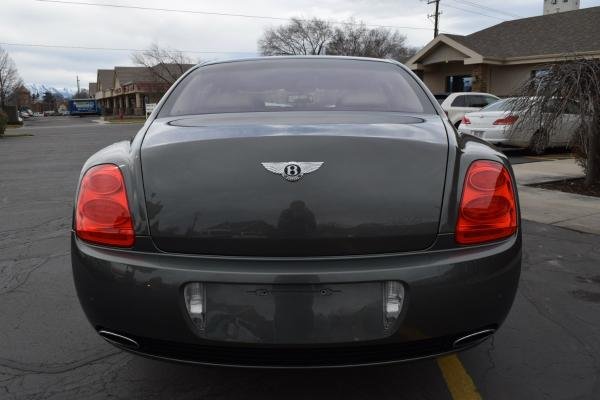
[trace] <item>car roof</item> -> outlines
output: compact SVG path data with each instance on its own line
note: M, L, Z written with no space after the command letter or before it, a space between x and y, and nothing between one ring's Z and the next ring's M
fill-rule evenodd
M499 97L490 93L482 92L454 92L450 94L449 97L454 95L486 95L495 97ZM453 96L455 97L457 96Z
M380 62L404 66L403 64L395 60L391 59L374 58L368 57L346 56L320 55L286 55L284 56L263 56L239 58L235 58L216 60L203 62L197 65L202 66L238 62L258 61L267 60L275 60L298 59L322 59L343 60L366 61Z

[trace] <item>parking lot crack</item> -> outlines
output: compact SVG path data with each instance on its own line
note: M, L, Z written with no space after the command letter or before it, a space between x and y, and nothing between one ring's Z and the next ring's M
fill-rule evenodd
M23 278L16 278L17 284L9 288L5 287L5 288L0 289L0 296L4 296L8 294L12 293L16 291L26 283L27 283L33 273L45 265L46 263L55 258L67 256L70 253L59 253L61 254L56 254L43 258L37 263L29 268L27 272L24 274Z
M102 354L89 357L72 363L52 365L44 363L36 364L30 364L8 359L0 359L0 366L23 373L40 374L58 374L71 371L87 365L95 363L123 353L121 350L113 350Z
M582 339L562 323L552 316L540 305L532 298L525 293L528 285L524 284L524 289L519 292L524 299L536 310L537 314L548 321L557 326L577 342L582 350L582 354L586 355L592 361L594 370L598 373L595 374L595 379L596 385L599 380L600 372L600 362L594 349L593 349Z
M489 340L489 345L485 352L489 363L489 367L485 369L485 370L482 375L482 383L485 383L487 379L489 372L490 372L496 368L496 364L494 360L494 356L493 354L495 350L495 337L493 334Z

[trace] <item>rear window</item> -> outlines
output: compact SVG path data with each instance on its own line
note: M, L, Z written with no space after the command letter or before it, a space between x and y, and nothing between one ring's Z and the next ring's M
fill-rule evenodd
M424 91L408 73L394 64L370 61L335 59L269 59L216 64L200 67L188 75L174 90L161 110L159 116L173 116L224 113L293 111L374 111L436 114L433 106Z
M462 95L463 96L457 96L454 100L451 105L451 107L464 107L468 106L466 104L465 98L466 100L466 96Z
M514 99L506 99L504 100L496 101L496 102L489 105L482 109L482 111L511 111L514 103Z
M467 97L468 101L467 107L480 108L482 108L487 106L487 105L495 103L498 99L493 97L481 95L470 95Z

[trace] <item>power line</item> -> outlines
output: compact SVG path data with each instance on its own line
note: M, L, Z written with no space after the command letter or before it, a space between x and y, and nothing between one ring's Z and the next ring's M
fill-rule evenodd
M288 21L292 19L288 17L279 17L256 15L231 13L202 11L185 9L179 9L159 8L140 6L117 4L108 4L88 2L81 2L62 0L34 0L38 2L59 4L66 5L72 5L89 6L139 10L194 14L219 16L248 18L255 19L278 20ZM364 26L384 28L403 29L424 30L428 30L431 28L425 27L402 26L371 24L366 24ZM352 22L348 22L332 20L331 23L345 25L355 25L360 23ZM297 20L304 21L311 21L308 19L296 18Z
M506 21L506 19L500 17L487 14L476 11L463 8L457 6L451 5L446 4L445 7L447 7L463 11L488 17L497 19L502 21ZM41 0L37 0L39 1Z
M31 43L14 43L0 42L0 45L8 46L23 47L57 48L69 49L86 50L113 51L142 52L146 51L146 49L121 48L101 47L82 46L64 45L33 44ZM186 53L209 54L257 54L257 51L216 51L206 50L202 51L198 50L177 50Z
M509 12L504 11L499 9L483 5L477 2L466 0L451 0L451 1L460 3L471 6L471 7L475 7L502 14L515 18L523 18L523 16Z

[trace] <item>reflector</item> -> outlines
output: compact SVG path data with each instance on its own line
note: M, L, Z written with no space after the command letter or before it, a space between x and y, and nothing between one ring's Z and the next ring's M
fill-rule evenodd
M187 283L184 289L184 297L186 305L186 308L191 319L195 326L200 330L204 330L205 326L205 320L206 312L205 308L206 300L204 283L198 282Z
M388 329L395 324L401 312L404 300L404 287L402 283L395 281L386 281L384 284L384 329Z

